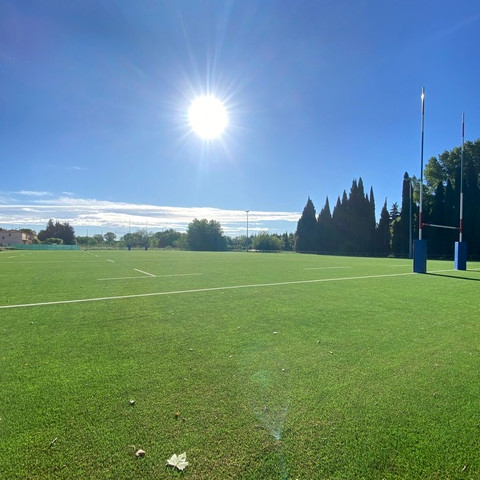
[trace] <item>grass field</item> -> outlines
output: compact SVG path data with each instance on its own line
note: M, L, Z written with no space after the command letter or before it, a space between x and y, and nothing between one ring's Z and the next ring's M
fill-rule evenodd
M428 262L429 275L413 274L411 260L334 257L290 254L204 253L163 251L130 251L24 252L0 252L0 479L281 479L480 479L480 328L479 311L480 263L469 263L467 272L453 271L453 262ZM182 473L164 465L171 455L185 452L189 465ZM133 453L139 448L147 453L139 459Z

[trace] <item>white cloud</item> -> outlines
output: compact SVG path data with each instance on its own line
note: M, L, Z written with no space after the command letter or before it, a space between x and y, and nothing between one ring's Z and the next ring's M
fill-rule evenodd
M48 192L31 192L24 191L15 193L24 196L29 194L32 198L29 204L8 197L9 203L0 203L0 227L26 227L38 230L43 229L51 218L64 222L69 222L79 235L79 229L84 230L88 227L91 231L95 230L118 229L126 231L146 228L155 231L172 228L179 231L185 231L189 223L195 218L200 219L216 220L221 224L225 233L232 236L245 234L247 218L245 210L230 210L208 207L178 207L128 203L77 198L66 195L56 197ZM293 232L300 216L299 212L284 212L256 211L250 210L248 216L250 233L268 230L272 232L282 233L286 231Z
M41 197L50 196L53 194L52 193L45 191L34 191L26 190L22 190L18 192L13 192L19 195L26 196L37 197Z

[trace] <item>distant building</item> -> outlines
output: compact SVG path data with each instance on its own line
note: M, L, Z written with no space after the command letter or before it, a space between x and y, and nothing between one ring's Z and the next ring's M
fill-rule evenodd
M35 237L31 234L26 233L16 230L0 230L0 246L8 246L16 244L32 244Z

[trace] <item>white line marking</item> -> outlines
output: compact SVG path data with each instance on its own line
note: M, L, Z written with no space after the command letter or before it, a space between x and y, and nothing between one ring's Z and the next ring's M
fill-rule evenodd
M252 284L232 286L215 287L175 291L157 292L117 296L92 298L35 303L27 304L5 305L0 305L0 309L15 308L68 304L82 303L100 301L107 301L124 299L148 297L172 295L209 292L227 290L268 287L292 285L296 285L317 283L337 281L371 279L412 275L416 275L412 272L402 273L378 275L351 277L344 277L325 279L304 280L261 284Z
M137 269L133 269L136 271L144 274L151 277L156 277L156 275Z
M108 262L115 263L113 260L109 259L107 259Z

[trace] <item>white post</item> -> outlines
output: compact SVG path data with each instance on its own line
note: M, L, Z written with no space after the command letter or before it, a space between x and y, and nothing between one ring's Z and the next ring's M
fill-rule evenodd
M249 216L249 210L246 210L247 218L247 230L246 245L246 249L248 253L249 241L249 219L248 214Z
M463 238L463 174L464 152L464 148L465 126L465 115L463 112L462 117L462 133L461 156L460 179L460 202L459 225L459 242L462 242Z
M419 217L419 240L422 240L423 218L423 172L424 168L423 167L424 145L424 124L425 102L425 87L422 87L421 100L421 164L420 187L420 194Z

